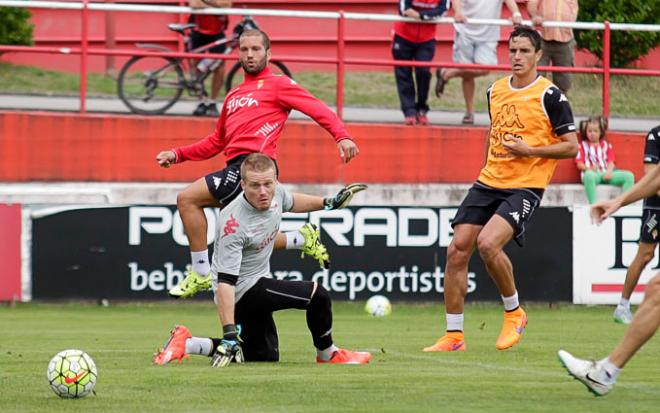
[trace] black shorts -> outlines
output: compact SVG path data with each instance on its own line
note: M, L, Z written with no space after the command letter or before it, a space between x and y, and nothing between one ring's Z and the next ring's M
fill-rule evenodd
M224 32L213 35L204 34L193 30L190 35L189 42L191 50L204 46L217 40L226 38ZM224 53L226 49L226 44L220 44L208 49L209 52L214 53Z
M640 230L640 242L651 244L659 243L658 236L658 220L660 217L660 210L648 208L643 208L642 223Z
M477 181L470 189L466 197L461 204L452 223L452 227L457 224L464 224L484 225L496 214L502 217L510 224L514 231L514 239L519 246L524 246L526 225L530 220L533 213L540 204L544 190L522 188L506 189L492 188Z
M235 306L235 322L241 326L241 336L244 342L243 350L246 361L279 361L279 350L277 330L272 315L274 311L289 309L306 309L314 290L314 281L290 281L262 278L244 294Z
M205 176L205 180L209 191L215 199L224 206L228 204L239 195L242 191L240 184L240 167L243 161L248 155L244 154L233 158L227 162L227 166L223 169L212 173ZM275 163L277 177L279 173L276 161Z

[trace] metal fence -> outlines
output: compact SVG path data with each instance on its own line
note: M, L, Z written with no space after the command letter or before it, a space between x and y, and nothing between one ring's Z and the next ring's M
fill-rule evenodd
M155 56L180 58L203 57L215 57L229 60L237 58L222 54L201 54L177 52L146 51L139 49L122 49L90 48L88 44L89 11L118 11L179 14L246 15L257 16L288 17L307 19L329 19L337 21L337 53L335 58L278 55L278 60L305 63L322 63L336 66L337 86L336 105L339 118L343 113L344 77L346 65L389 66L401 66L401 61L386 59L365 59L347 58L345 54L345 29L349 21L406 21L420 23L420 21L395 15L335 12L221 8L193 9L188 7L176 6L94 3L84 0L78 3L68 2L8 0L0 0L0 7L40 8L58 10L81 10L81 21L80 46L71 48L0 45L0 52L67 54L80 56L80 113L86 113L85 105L87 90L88 56L93 55L116 56ZM549 21L543 23L543 27L560 27L604 31L602 67L539 67L542 71L598 74L602 76L603 116L608 117L610 104L610 79L612 75L660 76L660 69L636 69L614 68L610 66L611 45L610 40L612 31L647 31L660 32L660 25L630 24L603 22L555 22ZM406 62L405 66L416 66L481 69L506 71L510 70L509 65L485 65L459 64L451 62ZM469 19L469 23L504 26L513 25L508 19ZM443 17L422 24L454 24L454 18ZM531 25L530 20L522 23Z

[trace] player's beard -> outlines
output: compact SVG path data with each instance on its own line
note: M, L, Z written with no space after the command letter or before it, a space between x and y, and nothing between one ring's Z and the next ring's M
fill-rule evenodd
M246 73L251 75L255 75L259 73L266 67L267 61L267 57L264 57L261 61L257 62L259 63L252 68L249 68L245 62L241 61L240 63L243 69Z

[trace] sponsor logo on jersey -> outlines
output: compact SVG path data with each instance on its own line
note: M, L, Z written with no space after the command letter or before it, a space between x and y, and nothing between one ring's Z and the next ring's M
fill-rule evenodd
M233 96L227 104L227 113L230 114L236 111L241 108L259 107L259 101L252 97L253 93L248 93L247 95L241 96Z

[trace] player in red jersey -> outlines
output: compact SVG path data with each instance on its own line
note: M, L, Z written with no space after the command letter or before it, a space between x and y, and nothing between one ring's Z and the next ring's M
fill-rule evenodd
M196 143L160 152L157 156L157 161L162 168L189 160L207 160L223 151L227 159L226 168L198 179L177 196L177 206L190 244L192 267L183 281L169 291L170 295L177 298L186 298L201 290L211 288L211 278L207 244L207 223L203 207L224 207L240 193L240 164L249 153L261 152L276 161L276 148L290 111L294 109L306 114L327 130L335 139L341 160L347 163L359 153L358 147L353 141L342 122L330 108L288 77L271 73L267 66L271 56L270 41L266 33L259 30L245 30L239 38L239 60L245 72L245 81L229 92L225 98L215 131ZM323 265L328 259L327 251L318 240L318 231L307 225L300 230L278 235L275 248L302 249L304 253L311 255ZM341 196L352 191L348 186L335 197L326 198L324 209L335 209Z

